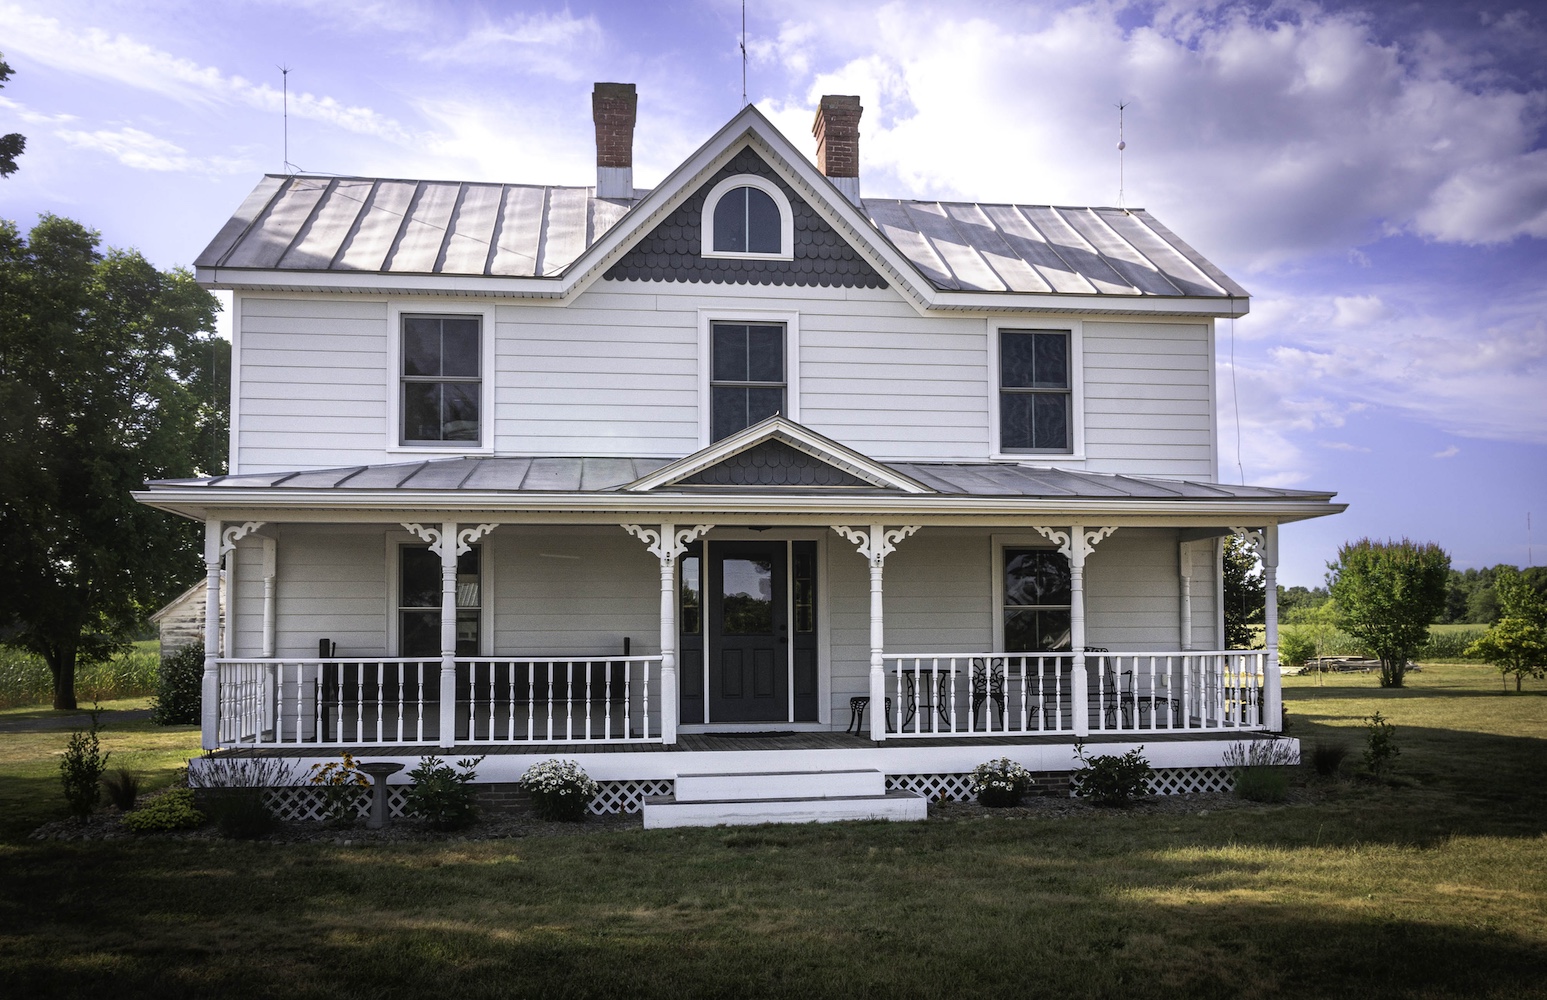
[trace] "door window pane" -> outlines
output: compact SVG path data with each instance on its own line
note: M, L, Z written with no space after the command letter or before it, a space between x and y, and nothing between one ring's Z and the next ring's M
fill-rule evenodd
M722 561L723 573L723 630L725 635L769 635L774 631L773 563L767 559L727 558Z
M685 634L698 634L702 626L702 611L700 570L701 562L699 555L684 556L680 562L680 611L681 631Z

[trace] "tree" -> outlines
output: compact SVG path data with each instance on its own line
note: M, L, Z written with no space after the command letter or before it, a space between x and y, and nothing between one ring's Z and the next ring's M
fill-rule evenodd
M1223 560L1224 584L1225 649L1255 649L1259 643L1253 626L1263 624L1265 611L1265 582L1256 556L1251 547L1238 537L1233 535L1226 538Z
M1512 567L1499 567L1494 584L1502 617L1467 649L1467 655L1479 657L1497 666L1506 682L1509 674L1515 674L1517 693L1525 675L1540 677L1547 673L1547 602L1526 577Z
M24 152L26 138L17 132L0 136L0 177L5 177L15 172L17 168L16 160ZM12 68L3 60L3 54L0 54L0 88L3 88L4 83L12 74Z
M1428 640L1428 628L1444 609L1449 576L1449 555L1433 543L1416 543L1409 540L1377 542L1367 538L1341 546L1336 563L1329 564L1329 591L1339 611L1339 627L1365 643L1381 661L1381 687L1403 687L1407 662Z
M200 533L195 525L137 503L129 493L148 479L219 473L209 454L199 454L201 434L224 418L224 397L199 396L216 388L206 374L221 355L212 335L216 301L185 271L159 272L134 251L98 252L99 235L70 220L45 215L25 240L12 222L0 221L0 641L43 656L52 672L55 708L75 709L74 677L77 664L103 660L123 648L145 616L188 584L199 572Z

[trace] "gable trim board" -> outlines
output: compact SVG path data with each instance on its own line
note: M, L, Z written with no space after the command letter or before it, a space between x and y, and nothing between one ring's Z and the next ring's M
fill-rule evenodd
M877 488L897 490L907 493L929 493L935 491L917 481L788 419L776 416L766 419L680 460L674 462L627 485L626 490L640 492L659 490L692 477L732 457L767 441L776 440Z
M1185 261L1223 291L1224 296L1174 295L1151 292L1053 295L1037 292L966 292L939 287L799 152L754 108L749 105L587 248L557 277L503 277L448 273L399 273L286 270L274 267L240 268L222 262L265 216L283 179L266 177L197 261L197 275L209 287L279 290L325 289L430 294L481 294L502 297L568 298L597 279L640 239L691 196L712 173L750 146L885 278L900 285L905 297L921 312L938 309L1083 311L1103 300L1100 311L1210 316L1241 315L1247 311L1248 294L1157 223L1151 229L1177 258ZM1080 240L1128 246L1100 213L1082 209L1094 216ZM961 239L965 257L978 255L967 240ZM1136 219L1138 210L1121 212L1126 219Z

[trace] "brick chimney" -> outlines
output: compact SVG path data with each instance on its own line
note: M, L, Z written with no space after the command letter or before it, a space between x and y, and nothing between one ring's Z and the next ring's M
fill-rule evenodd
M862 109L859 96L847 95L823 95L813 123L813 133L817 141L817 163L819 168L852 203L860 204L858 129Z
M597 82L594 86L592 101L596 140L597 166L597 198L633 200L632 160L633 136L637 111L637 98L635 84Z

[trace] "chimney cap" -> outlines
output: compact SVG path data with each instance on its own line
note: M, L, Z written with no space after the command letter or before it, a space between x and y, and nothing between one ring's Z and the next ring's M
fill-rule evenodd
M605 99L626 99L633 100L637 99L636 92L636 85L632 83L602 82L595 82L593 92L594 97Z

